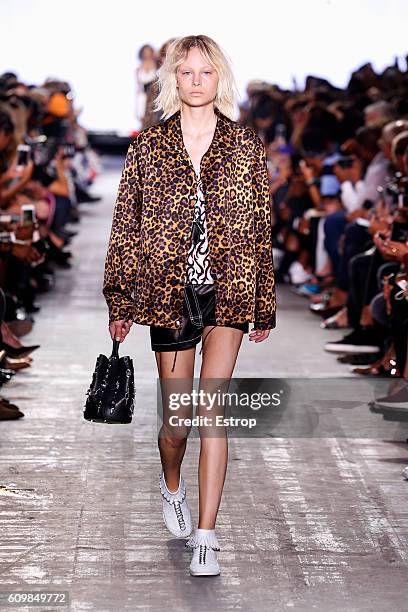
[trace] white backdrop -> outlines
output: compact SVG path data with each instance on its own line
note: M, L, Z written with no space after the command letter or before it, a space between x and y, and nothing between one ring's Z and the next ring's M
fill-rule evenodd
M408 1L404 0L254 0L240 3L229 0L204 0L201 4L193 0L158 0L143 3L137 0L70 0L66 2L51 0L0 0L0 72L12 70L26 83L39 83L48 76L69 80L74 90L77 106L82 107L81 122L88 129L115 130L123 134L138 127L134 114L134 73L137 52L142 44L149 43L158 48L168 37L192 34L206 34L214 38L223 48L231 59L240 93L244 94L246 83L255 77L291 88L293 76L303 88L305 75L311 74L327 78L335 85L345 86L351 70L370 60L378 71L393 62L395 56L403 57L407 52Z

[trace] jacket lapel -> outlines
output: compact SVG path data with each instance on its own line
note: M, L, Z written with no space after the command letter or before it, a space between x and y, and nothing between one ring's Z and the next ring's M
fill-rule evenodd
M203 191L205 199L206 219L209 236L209 247L211 252L217 246L225 244L226 238L225 226L228 222L229 210L230 189L235 187L231 184L231 172L233 167L232 158L235 147L235 134L234 123L216 108L217 123L212 142L202 158L201 163L201 178ZM188 183L192 185L195 192L196 176L189 155L184 145L180 119L181 112L177 111L163 123L163 130L161 146L166 150L166 155L172 156L177 167L183 164L187 174L183 174ZM223 181L222 176L226 176L227 180Z
M208 168L216 161L220 162L223 155L231 151L234 145L233 140L233 129L232 122L215 107L215 112L217 116L217 123L213 139L209 148L203 157L201 167L204 174L204 168ZM188 153L184 144L181 126L181 113L180 109L165 121L163 125L164 129L162 147L167 151L176 155L180 155L190 163L190 159Z

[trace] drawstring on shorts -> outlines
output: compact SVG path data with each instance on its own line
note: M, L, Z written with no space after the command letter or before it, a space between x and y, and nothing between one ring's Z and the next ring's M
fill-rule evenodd
M203 349L204 343L206 339L213 329L215 329L216 325L214 325L202 340L202 345L199 354L201 354ZM171 372L175 371L174 370L177 356L178 350L176 350L175 353L173 364ZM180 327L178 330L178 335L180 339Z
M175 367L176 359L178 351L177 349L175 353L172 369L171 372L173 372ZM179 327L178 332L178 339L180 339L180 331L181 331Z
M203 339L202 342L202 344L199 354L203 353L202 352L205 340L213 329L217 326L216 325L214 326L213 326Z

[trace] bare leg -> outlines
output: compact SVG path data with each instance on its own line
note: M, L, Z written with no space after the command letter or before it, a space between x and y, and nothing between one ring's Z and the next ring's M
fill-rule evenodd
M199 462L199 520L198 527L202 529L214 529L225 479L228 457L228 440L226 435L220 436L217 430L217 436L203 436L200 429L201 444ZM219 326L214 329L209 326L205 326L203 334L203 340L211 329L211 333L205 341L203 351L203 357L200 375L200 389L203 379L222 379L228 382L232 375L244 333L237 329Z
M159 377L161 379L163 404L163 423L158 436L158 443L164 475L168 489L173 493L178 489L181 464L185 453L188 434L189 430L185 430L185 437L181 437L182 430L177 427L177 432L173 431L167 424L169 411L168 402L168 394L175 390L174 383L172 388L172 379L183 379L182 383L183 387L182 392L191 393L193 382L195 355L195 347L189 349L178 351L175 369L171 372L175 352L155 352L156 359ZM176 392L180 392L180 387L178 384Z

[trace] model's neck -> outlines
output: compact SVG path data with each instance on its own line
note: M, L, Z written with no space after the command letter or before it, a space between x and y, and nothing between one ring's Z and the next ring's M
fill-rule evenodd
M217 121L217 117L212 102L211 104L199 107L192 107L185 104L182 104L180 117L182 130L184 134L188 134L195 136L205 133L214 129Z

